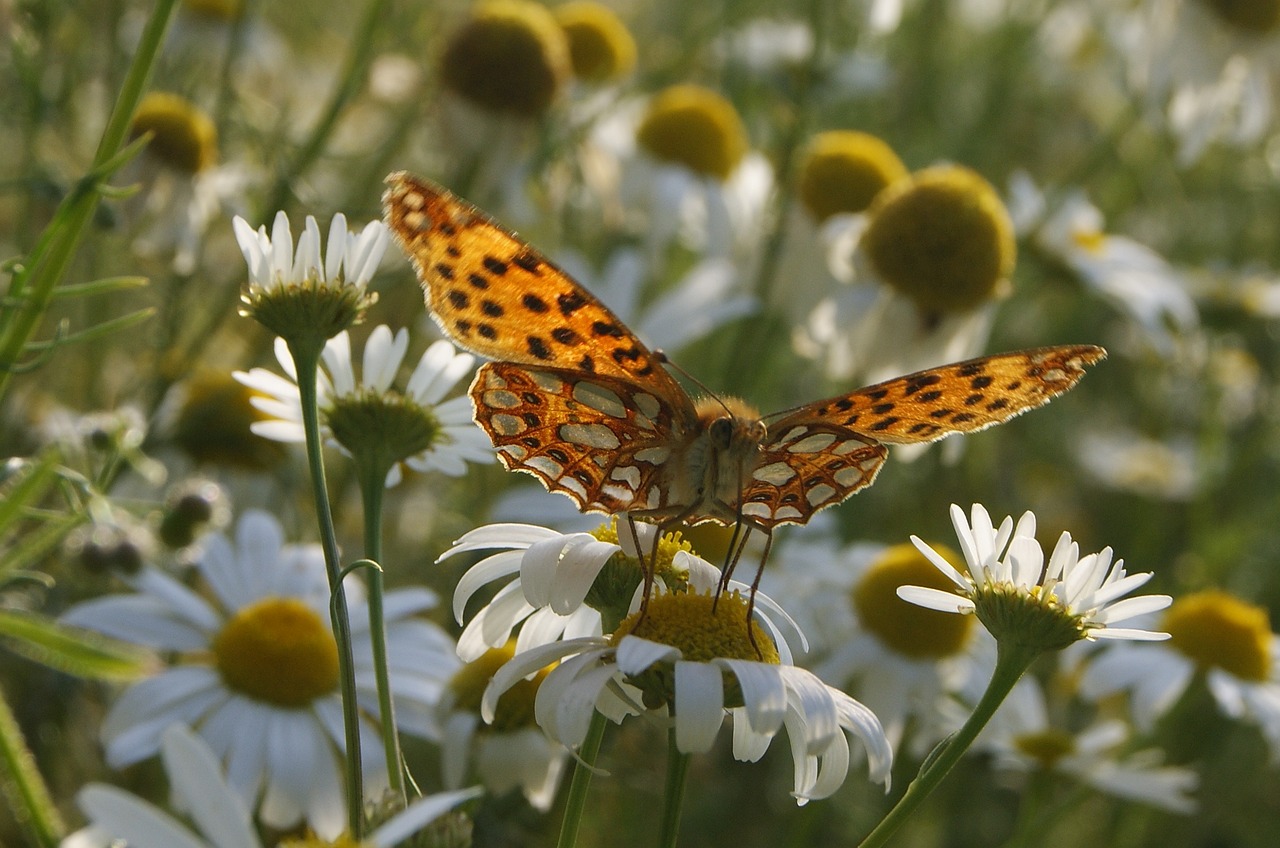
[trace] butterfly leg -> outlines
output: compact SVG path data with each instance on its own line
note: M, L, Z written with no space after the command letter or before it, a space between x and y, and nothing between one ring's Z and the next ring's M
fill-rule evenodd
M755 638L755 630L750 626L754 615L754 606L758 589L766 562L770 554L772 543L772 528L760 527L765 539L765 546L753 580L751 584L746 618L749 640L759 659L764 658Z

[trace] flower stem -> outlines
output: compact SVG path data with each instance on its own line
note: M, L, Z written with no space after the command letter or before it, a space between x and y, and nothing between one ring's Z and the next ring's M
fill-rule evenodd
M691 755L679 751L676 743L675 726L668 730L668 762L665 789L664 810L660 845L664 848L673 848L677 843L686 782Z
M593 774L594 764L599 751L607 720L601 713L595 711L586 736L578 752L578 759L570 786L558 841L557 848L572 848L576 843L587 794Z
M964 725L946 740L928 757L900 800L860 844L858 848L872 848L886 844L890 837L941 782L972 744L1016 683L1041 651L1037 647L1014 644L1006 641L998 644L996 668L986 690Z
M338 648L340 687L343 709L345 744L345 766L349 832L357 842L363 835L363 777L361 769L360 728L355 686L350 623L330 502L326 486L318 412L317 375L323 341L289 341L289 349L296 368L307 455L322 546L331 595L330 611L335 640Z
M383 498L389 465L381 462L366 462L362 464L361 482L365 527L364 534L365 556L380 565L369 570L368 601L369 625L382 736L390 787L403 805L407 804L402 760L388 670L383 602L384 592L384 573L381 567L382 559L381 531Z
M4 778L4 793L11 809L33 844L42 848L53 848L66 833L66 829L30 752L24 743L18 723L4 698L0 695L0 773Z

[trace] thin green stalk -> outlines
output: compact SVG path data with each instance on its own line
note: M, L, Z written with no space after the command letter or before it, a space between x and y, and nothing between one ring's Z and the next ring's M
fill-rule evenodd
M25 270L14 275L8 294L9 298L20 299L22 304L6 315L0 330L0 397L4 396L13 375L12 366L18 362L28 342L47 310L54 288L61 279L97 207L100 197L98 188L110 175L107 167L121 150L132 118L144 91L174 7L178 0L158 0L142 33L137 50L100 141L87 177L64 200L37 246L25 262Z
M381 567L382 557L381 531L383 498L389 465L369 461L362 466L361 483L364 512L364 533L365 557L380 565L369 570L368 595L369 624L384 751L387 764L390 787L403 805L408 804L394 706L390 688L387 658L385 621L383 605L384 593L384 573Z
M302 346L291 342L289 348L296 367L307 455L322 546L331 594L330 612L339 659L340 688L342 697L346 754L345 765L349 826L352 838L358 841L363 836L363 777L361 769L360 728L354 676L354 667L350 624L338 548L324 471L317 399L317 375L322 344Z
M574 848L577 839L596 760L606 726L607 719L600 712L595 712L593 716L586 736L578 752L578 758L566 802L557 848Z
M1002 642L998 645L996 668L984 694L964 725L931 754L900 800L860 844L858 848L873 848L886 844L892 835L936 788L969 748L1016 683L1041 651L1037 648Z
M676 731L673 725L668 732L668 756L667 771L664 794L664 807L660 845L664 848L675 848L677 842L686 784L691 755L679 751L676 742Z
M36 845L46 848L57 846L66 829L59 816L57 809L23 740L17 721L4 698L0 696L0 767L5 778L0 783L16 820Z

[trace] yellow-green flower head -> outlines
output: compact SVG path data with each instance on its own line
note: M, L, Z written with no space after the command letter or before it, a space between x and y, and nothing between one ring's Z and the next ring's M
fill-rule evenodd
M175 94L163 92L150 92L141 100L130 126L130 134L133 139L147 133L153 133L147 148L149 154L171 168L193 174L212 166L217 161L217 133L211 118L188 100Z
M873 634L888 648L905 657L920 660L940 659L962 652L973 630L974 617L951 615L911 604L897 596L897 588L906 585L924 586L941 590L948 589L952 583L912 544L899 544L886 549L851 590L851 599L862 627ZM931 544L932 549L958 569L963 568L963 558L948 546Z
M238 19L244 11L244 0L184 0L183 7L187 12L217 21L232 22Z
M833 130L817 134L810 143L800 165L797 187L798 196L813 217L820 222L837 213L858 213L867 209L883 188L909 175L907 169L889 145L876 136L854 130Z
M229 373L211 369L198 371L176 388L177 399L168 430L173 442L198 463L261 470L276 466L285 456L285 446L251 433L251 425L269 418L251 404L256 393L236 381Z
M470 19L449 40L442 59L441 76L443 85L464 99L488 111L530 118L543 114L554 101L567 80L571 69L568 39L550 12L540 4L526 0L490 0L476 6Z
M676 554L682 551L689 553L695 552L689 542L683 539L681 532L666 533L658 539L656 552L630 556L624 550L613 554L601 569L585 598L584 603L600 612L607 630L627 616L636 590L643 579L644 570L652 561L655 577L670 589L683 591L687 584L688 573L675 565ZM600 542L620 545L616 518L610 518L609 522L590 532Z
M1257 682L1268 681L1273 659L1271 655L1272 636L1267 610L1219 590L1207 590L1178 598L1170 607L1162 619L1162 629L1171 634L1170 644L1205 669L1217 667L1243 680Z
M893 184L879 194L869 211L869 221L860 246L875 275L930 314L968 310L1003 294L1014 266L1016 254L1015 232L1007 210L991 184L970 168L956 165L941 165L927 168Z
M554 16L567 37L573 73L576 78L588 82L600 82L619 79L630 73L636 63L636 45L630 32L618 16L608 6L589 0L578 0L554 8Z
M1243 32L1259 35L1269 33L1280 27L1280 0L1205 0L1206 4L1215 14L1227 23Z
M732 104L720 94L698 85L682 84L667 88L652 98L637 130L637 142L652 156L662 161L682 165L699 174L721 180L727 179L741 161L748 149L747 133L740 116Z
M516 641L511 638L504 647L490 649L477 659L465 665L455 673L448 683L454 709L479 713L484 693L496 671L515 656ZM487 728L497 732L509 732L535 726L534 707L537 690L552 667L547 666L530 678L520 680L504 692L498 700L494 716Z

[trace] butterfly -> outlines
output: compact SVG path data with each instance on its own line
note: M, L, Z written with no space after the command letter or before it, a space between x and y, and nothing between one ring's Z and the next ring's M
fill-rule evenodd
M994 355L929 369L764 417L741 400L709 396L694 400L667 369L665 356L646 347L614 313L533 247L448 190L402 171L389 175L383 201L389 228L412 262L434 319L460 346L492 360L480 368L470 388L477 423L486 431L506 468L535 475L548 490L568 495L583 512L621 513L665 527L710 521L765 533L767 550L775 525L806 523L818 511L839 503L873 482L887 455L887 445L929 442L1001 423L1070 389L1106 351L1092 344L1045 347Z

